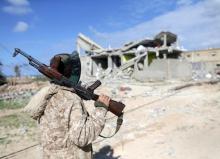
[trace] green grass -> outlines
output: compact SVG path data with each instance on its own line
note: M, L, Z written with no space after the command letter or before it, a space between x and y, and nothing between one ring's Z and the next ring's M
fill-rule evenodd
M11 101L0 100L0 110L3 109L18 109L23 107L28 103L29 99L22 99L18 100L9 100Z
M0 145L6 145L12 142L11 140L6 137L4 138L0 138Z
M5 127L14 128L18 128L22 126L31 127L36 127L36 121L32 119L27 115L23 113L17 113L19 114L14 114L6 116L0 118L0 127L2 127L7 128Z

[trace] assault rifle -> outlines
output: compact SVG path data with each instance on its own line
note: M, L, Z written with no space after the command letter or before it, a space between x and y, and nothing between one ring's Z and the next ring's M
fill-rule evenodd
M19 54L23 55L25 57L29 60L29 64L35 68L41 73L56 83L62 86L67 86L65 87L73 88L73 92L74 92L80 97L85 100L92 100L96 101L99 97L100 96L96 94L95 95L94 90L101 85L101 82L98 80L88 87L82 86L80 82L77 84L76 85L71 81L57 71L46 65L37 60L21 50L17 48L15 48L15 53L14 51L13 57L17 56ZM120 116L123 114L123 110L125 106L123 103L112 100L110 100L108 110L114 114L119 117Z

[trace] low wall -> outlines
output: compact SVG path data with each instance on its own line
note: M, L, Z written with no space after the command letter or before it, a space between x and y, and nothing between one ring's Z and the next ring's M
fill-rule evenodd
M141 81L158 80L176 79L187 80L192 78L192 64L185 60L173 59L156 59L148 66L145 65L143 70L139 71L137 67L134 72L134 78Z

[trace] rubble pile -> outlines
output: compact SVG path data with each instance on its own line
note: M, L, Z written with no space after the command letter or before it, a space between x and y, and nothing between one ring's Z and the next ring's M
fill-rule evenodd
M29 79L25 81L20 80L20 82L14 83L8 82L10 83L0 86L0 100L8 100L21 99L28 98L35 94L38 90L47 84L47 82L36 82L30 79ZM11 81L10 79L9 81Z

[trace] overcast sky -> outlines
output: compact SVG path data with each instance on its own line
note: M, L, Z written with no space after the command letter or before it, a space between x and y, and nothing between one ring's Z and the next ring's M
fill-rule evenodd
M0 59L5 66L2 71L8 75L13 74L13 69L11 65L27 63L25 59L20 57L16 58L12 58L13 48L18 47L42 61L48 64L49 60L54 54L64 52L72 52L75 48L75 41L78 33L80 32L88 36L104 47L118 47L127 42L147 37L152 37L160 31L170 31L178 35L180 45L188 50L212 48L220 47L220 0L119 0L61 0L0 0L0 17L1 21L0 28ZM34 73L33 69L26 67L22 74L29 74Z

